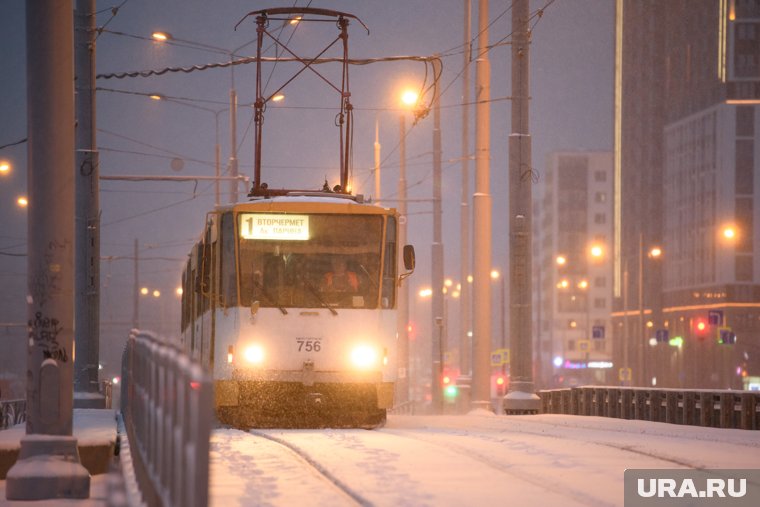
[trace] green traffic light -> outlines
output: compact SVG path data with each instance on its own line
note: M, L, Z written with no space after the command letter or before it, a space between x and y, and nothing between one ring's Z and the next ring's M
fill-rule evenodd
M455 386L451 385L444 388L444 395L448 398L452 398L456 397L458 393L458 388Z

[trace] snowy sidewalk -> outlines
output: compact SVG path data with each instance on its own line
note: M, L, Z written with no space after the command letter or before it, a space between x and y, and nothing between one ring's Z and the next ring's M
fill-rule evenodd
M73 436L77 438L81 462L92 476L106 473L112 460L116 436L115 410L107 409L74 409L73 414ZM21 439L25 434L25 427L23 423L12 428L0 431L0 481L2 481L3 494L0 498L0 506L4 500L4 481L8 471L17 459Z

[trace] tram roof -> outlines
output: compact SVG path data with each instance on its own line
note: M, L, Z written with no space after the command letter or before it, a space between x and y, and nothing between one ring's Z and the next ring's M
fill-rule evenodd
M314 193L317 195L291 195L266 198L255 198L245 202L218 206L216 210L221 211L233 210L238 211L291 212L343 213L354 214L392 214L397 211L393 208L387 208L371 202L360 202L348 196L332 196Z

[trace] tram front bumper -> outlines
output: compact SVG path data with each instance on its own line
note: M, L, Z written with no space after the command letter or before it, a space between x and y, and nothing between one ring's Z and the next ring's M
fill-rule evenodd
M277 379L251 379L217 380L215 384L215 405L219 407L290 405L315 405L332 406L355 405L371 405L376 408L389 408L393 406L394 384L390 382L382 382L378 372L375 379L335 379L328 375L319 374L325 372L314 372L313 379L305 383L301 380Z

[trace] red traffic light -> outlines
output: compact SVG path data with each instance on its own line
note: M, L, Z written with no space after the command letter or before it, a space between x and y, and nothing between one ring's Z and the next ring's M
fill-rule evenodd
M697 320L696 327L697 331L705 331L707 327L707 325L704 321L700 320L698 322Z

